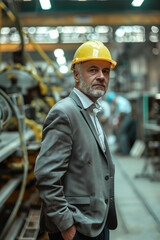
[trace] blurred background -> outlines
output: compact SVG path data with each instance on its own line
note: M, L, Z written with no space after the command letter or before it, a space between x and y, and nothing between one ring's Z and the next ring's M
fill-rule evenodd
M68 95L74 86L74 79L70 69L72 59L77 48L84 42L88 40L101 40L109 49L113 58L118 64L110 74L110 80L108 92L102 100L102 110L100 119L106 131L116 167L116 180L115 191L119 224L118 228L111 232L111 240L160 240L160 234L160 104L160 2L156 0L46 0L0 0L0 223L0 240L4 239L11 240L17 239L21 240L48 239L47 234L39 234L40 199L35 186L35 181L33 172L35 160L40 148L42 129L44 120L51 107L57 102ZM118 104L123 105L122 112ZM121 122L117 123L117 119L126 121Z

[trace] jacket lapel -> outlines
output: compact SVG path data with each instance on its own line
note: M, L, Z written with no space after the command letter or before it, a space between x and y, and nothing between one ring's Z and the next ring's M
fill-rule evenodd
M87 123L92 133L101 149L105 156L106 156L102 148L97 132L88 113L86 109L84 109L82 104L78 96L72 91L69 96L73 99L80 108L80 111L83 117Z
M100 146L101 148L101 146L98 135L97 136L97 132L95 128L89 115L87 111L88 110L83 109L81 111L80 109L81 113L85 119L92 133Z

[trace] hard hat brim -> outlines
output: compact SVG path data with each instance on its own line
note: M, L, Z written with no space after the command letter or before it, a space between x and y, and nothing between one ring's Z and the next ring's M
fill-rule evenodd
M101 58L92 58L94 57L90 58L91 57L87 58L86 57L84 58L79 59L75 58L72 62L72 64L70 70L73 72L74 69L73 68L74 65L79 63L93 60L102 60L108 62L112 63L111 64L111 70L113 70L117 63L117 62L111 59Z

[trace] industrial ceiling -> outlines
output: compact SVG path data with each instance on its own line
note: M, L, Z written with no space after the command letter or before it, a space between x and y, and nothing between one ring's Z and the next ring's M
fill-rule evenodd
M67 61L70 62L77 47L86 40L95 39L103 41L112 51L115 58L126 49L125 44L131 44L136 46L127 50L133 49L131 54L135 54L144 48L145 50L145 45L156 44L159 42L160 16L160 7L159 0L144 0L144 1L140 8L131 6L132 0L60 0L52 0L50 9L46 11L42 10L39 0L3 0L7 7L17 16L21 26L41 47L48 55L51 59L55 60L53 56L53 49L62 48L65 50ZM1 51L8 53L2 56L6 61L10 52L14 52L17 47L17 36L15 32L15 24L7 15L4 10L2 13L2 27L9 27L10 29L4 31L9 31L9 40L1 45ZM40 61L40 57L25 37L24 36L25 46L25 50L30 53L34 61ZM1 32L1 44L3 39L4 36ZM55 35L51 37L51 32ZM123 38L119 35L123 34Z
M50 14L54 14L52 13L58 14L61 12L72 12L73 14L77 12L83 12L95 13L99 12L112 13L122 11L132 11L136 12L149 11L156 11L160 10L160 7L159 0L145 0L141 6L140 8L136 8L131 5L131 4L133 0L52 0L51 3L51 7L52 8L47 11L47 15ZM18 7L20 13L27 13L42 14L43 11L38 0L14 0L16 3ZM9 5L14 1L10 0L3 1Z

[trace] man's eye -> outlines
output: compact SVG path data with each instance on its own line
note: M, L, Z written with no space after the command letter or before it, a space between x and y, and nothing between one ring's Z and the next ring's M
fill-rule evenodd
M90 69L91 72L95 72L97 70L95 69Z
M105 74L109 74L110 71L107 69L105 70L103 70L104 75Z

